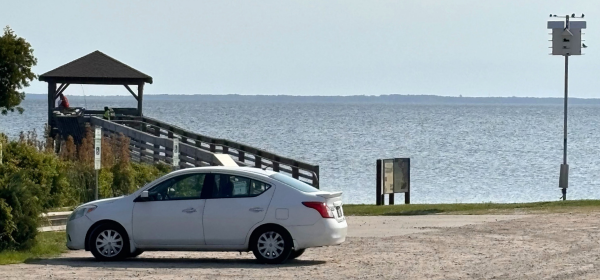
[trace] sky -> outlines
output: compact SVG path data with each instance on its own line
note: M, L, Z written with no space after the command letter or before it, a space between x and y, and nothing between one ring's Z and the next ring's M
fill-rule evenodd
M550 55L549 30L545 28L550 14L584 13L588 22L583 37L587 46L585 55L569 57L569 96L600 99L600 80L598 76L600 64L600 2L596 0L506 0L500 1L478 0L398 0L394 1L320 0L275 0L235 1L225 0L207 1L195 0L151 1L114 0L96 1L65 1L0 0L0 26L9 25L16 33L32 44L38 63L34 70L37 75L44 73L94 51L99 50L153 77L154 83L145 87L144 94L242 94L339 95L424 94L451 96L477 96L562 97L564 88L564 57ZM122 86L71 86L64 92L68 95L129 95ZM46 93L46 83L35 81L25 91L29 93Z

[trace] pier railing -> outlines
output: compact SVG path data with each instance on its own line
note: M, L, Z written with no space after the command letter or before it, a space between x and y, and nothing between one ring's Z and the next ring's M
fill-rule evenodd
M91 124L100 126L112 133L122 133L131 139L131 146L132 156L140 161L172 163L172 154L173 143L172 139L176 137L180 139L180 168L197 166L224 165L218 154L229 155L239 166L248 166L271 170L284 173L318 188L319 184L319 166L274 154L260 149L236 142L207 136L195 133L170 124L147 117L129 116L118 116L114 120L109 121L96 117L90 117Z
M172 139L158 137L143 131L137 130L127 126L96 117L90 117L90 124L101 127L105 136L121 133L130 139L130 146L131 156L134 161L150 163L162 162L169 164L173 164L173 143ZM184 143L180 143L179 147L180 151L180 157L179 167L182 168L204 166L211 166L226 165L227 163L221 158L217 154L206 151Z

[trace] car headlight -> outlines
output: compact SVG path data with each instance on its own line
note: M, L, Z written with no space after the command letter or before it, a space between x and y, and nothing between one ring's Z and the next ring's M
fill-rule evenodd
M74 211L73 212L70 217L69 220L70 221L77 219L84 216L89 213L95 210L98 207L95 205L89 205L81 207L78 208Z

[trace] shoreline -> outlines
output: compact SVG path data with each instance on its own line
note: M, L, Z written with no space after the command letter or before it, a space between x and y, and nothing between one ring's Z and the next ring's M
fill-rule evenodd
M378 206L373 204L345 204L343 207L345 216L406 216L429 215L442 215L446 214L459 215L475 215L498 214L508 215L515 214L539 214L583 212L600 211L600 200L569 200L565 201L549 201L522 203L461 203L439 204L403 204Z

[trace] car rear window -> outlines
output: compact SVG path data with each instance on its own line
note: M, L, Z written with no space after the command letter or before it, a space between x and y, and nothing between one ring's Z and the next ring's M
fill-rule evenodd
M318 192L319 190L315 188L314 187L294 178L278 173L271 175L271 179L272 178L298 190L305 192Z

